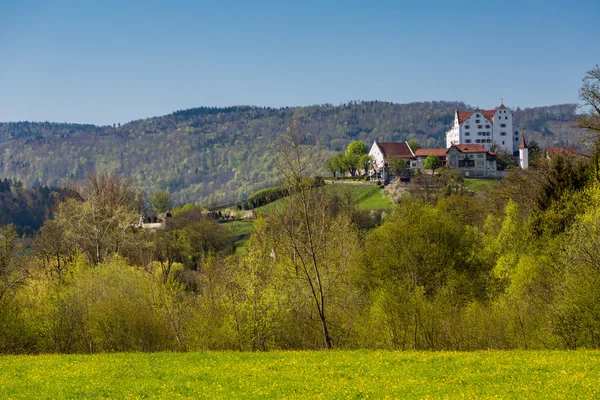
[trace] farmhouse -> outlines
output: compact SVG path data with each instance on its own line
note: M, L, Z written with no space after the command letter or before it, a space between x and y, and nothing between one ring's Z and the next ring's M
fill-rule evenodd
M520 137L518 130L513 130L513 116L511 111L502 103L497 109L489 110L479 110L481 109L462 111L456 110L453 126L446 134L446 145L449 149L452 145L473 144L478 144L484 147L488 150L494 149L496 151L501 149L512 155L518 152Z
M416 161L415 154L412 150L408 142L389 143L379 143L375 140L368 155L371 156L373 161L372 168L374 170L378 173L385 173L390 161L394 158L400 158L405 160L410 163L411 168L416 168ZM413 167L413 162L415 163Z
M480 144L464 144L460 145L453 145L447 150L448 164L452 168L457 168L465 177L497 177L497 173L496 154L487 150Z

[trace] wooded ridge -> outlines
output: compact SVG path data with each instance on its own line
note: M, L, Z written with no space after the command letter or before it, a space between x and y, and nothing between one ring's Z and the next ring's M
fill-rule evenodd
M14 122L0 123L0 175L22 182L25 187L62 186L70 182L80 181L95 171L132 177L135 185L149 193L159 190L168 190L176 202L193 202L206 205L223 204L247 198L252 192L280 182L275 160L279 148L280 138L288 129L290 121L296 121L305 138L305 145L320 145L325 151L323 156L330 156L337 151L342 151L352 140L373 141L398 141L415 139L424 147L443 146L445 132L451 125L455 110L472 108L464 103L441 101L404 104L370 101L346 103L338 106L320 105L303 107L267 108L240 106L221 108L201 107L178 111L168 115L129 122L123 125L105 126L44 122ZM515 125L530 139L537 141L541 146L574 144L579 141L583 132L572 127L576 106L572 104L514 110Z

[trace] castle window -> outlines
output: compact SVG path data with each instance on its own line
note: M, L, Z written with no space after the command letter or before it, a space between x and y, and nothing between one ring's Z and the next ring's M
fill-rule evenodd
M507 127L506 126L506 124L501 124L500 126L503 128Z
M501 136L506 136L506 132L501 132L501 134L500 132Z
M465 129L469 129L470 127L470 125L465 125Z
M476 139L476 143L481 143L481 140L480 139Z
M482 125L479 125L477 126L479 130L480 129L482 128Z
M478 154L477 157L479 158L483 158L483 154Z
M467 143L471 143L471 139L466 139L465 142Z
M487 143L491 143L491 139L487 139Z
M465 132L465 136L470 136L470 133L469 132Z
M474 122L479 123L480 123L480 120L478 119Z
M490 126L491 125L486 125L486 129L487 127L489 130Z

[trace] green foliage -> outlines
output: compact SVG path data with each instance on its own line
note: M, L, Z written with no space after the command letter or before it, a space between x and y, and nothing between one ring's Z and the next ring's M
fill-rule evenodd
M409 145L413 151L414 152L422 147L416 139L411 139L407 141Z
M346 156L353 155L360 156L364 155L368 153L368 149L366 144L364 142L360 141L352 141L348 146L346 150Z
M390 160L388 167L394 173L398 175L403 171L405 171L409 169L410 165L409 165L408 161L398 157L395 157Z
M432 154L431 154L429 155L428 155L424 162L423 168L431 170L433 174L435 172L434 171L442 166L441 159L440 161L439 157Z
M159 214L163 214L171 210L172 206L171 196L168 191L156 191L153 195L149 197L150 203L155 212Z

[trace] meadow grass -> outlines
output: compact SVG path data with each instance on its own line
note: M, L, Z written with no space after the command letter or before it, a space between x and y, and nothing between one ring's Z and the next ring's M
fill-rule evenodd
M488 191L500 183L500 180L488 179L464 178L464 186L471 190L479 192L483 192Z
M136 398L305 398L516 398L600 398L600 351L489 351L463 353L447 352L397 352L364 351L321 351L250 353L227 352L173 353L155 353L78 355L0 356L0 397L9 399Z
M344 199L348 199L361 210L369 210L390 209L393 205L392 199L381 189L375 185L357 185L338 183L324 185L323 190L327 193L336 194ZM255 209L258 214L268 212L285 207L288 200L284 198Z

